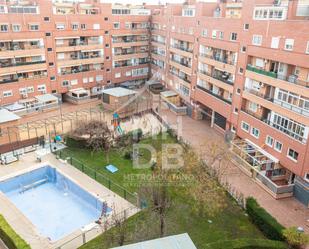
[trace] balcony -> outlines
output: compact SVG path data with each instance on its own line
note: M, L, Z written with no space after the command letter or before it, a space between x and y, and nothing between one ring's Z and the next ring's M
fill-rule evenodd
M200 73L211 77L215 79L221 81L219 82L223 82L231 86L235 85L234 84L229 78L230 76L227 74L222 73L224 72L220 73L216 72L218 71L212 71L214 72L210 73L204 70L200 69L199 71Z
M307 139L292 131L291 131L288 129L272 122L265 117L264 116L260 116L253 112L243 107L240 109L245 113L268 125L268 126L277 130L292 138L301 143L305 144L307 143Z
M152 38L151 41L157 43L164 45L167 44L165 43L167 42L156 39Z
M46 65L46 61L38 61L34 62L28 62L18 63L14 63L7 65L0 66L0 75L4 75L20 73L29 72L46 70L47 66Z
M288 197L293 195L294 185L289 183L289 180L291 172L281 167L278 159L272 156L261 148L256 145L247 139L234 139L231 144L231 149L232 153L236 156L235 159L237 162L237 166L243 169L246 174L254 179L256 183L275 198L278 199Z
M8 64L2 63L0 63L0 68L15 67L27 65L31 65L36 64L46 63L46 61L44 60L40 61L26 62L12 63Z
M126 60L134 58L144 58L149 56L148 51L131 51L133 52L119 53L119 54L117 53L113 55L113 60L116 61Z
M181 76L175 72L174 71L170 71L171 74L177 77L187 83L191 84L191 79L187 76Z
M191 53L193 53L193 48L187 47L188 46L184 46L177 44L172 44L171 47L176 49Z
M297 79L297 77L293 75L288 76L283 76L278 74L274 72L264 70L253 66L249 64L247 66L247 70L259 74L272 78L287 82L287 83L294 84L308 88L309 88L309 82L304 81Z
M263 103L265 99L275 105L275 106L268 106L270 105L264 106L270 109L272 109L276 106L284 108L283 109L282 111L277 111L275 112L279 112L283 115L294 116L296 116L292 114L300 114L302 115L294 119L300 120L304 118L303 116L309 117L309 110L303 109L299 107L278 99L274 99L274 97L269 95L269 94L260 93L260 92L253 89L246 88L244 93L247 93L252 94L262 99L259 102ZM244 95L242 96L250 100L253 97L249 95L247 96ZM300 121L304 124L306 119L305 118L304 121ZM294 113L290 113L291 110ZM284 113L287 111L289 113Z
M187 62L185 62L173 59L174 58L171 58L170 63L170 65L180 70L189 75L192 75L192 70L191 65Z
M197 84L197 88L217 98L221 100L230 105L232 103L231 100L228 100L219 95L218 95L214 93L210 90L209 90L202 86L198 85Z
M236 63L234 61L230 60L227 58L214 55L212 55L205 53L200 53L201 58L202 57L209 58L209 59L224 63L224 64L235 65Z
M57 61L57 66L64 66L68 65L73 66L81 65L96 64L100 64L104 62L104 57L98 56L100 57L93 57L83 56L80 56L76 57L71 57L66 60L63 60Z

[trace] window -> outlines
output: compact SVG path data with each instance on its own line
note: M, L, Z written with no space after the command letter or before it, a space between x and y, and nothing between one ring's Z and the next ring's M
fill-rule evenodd
M244 30L249 30L249 24L244 24Z
M260 131L258 131L260 130L254 127L252 127L251 131L251 135L255 137L255 138L259 138Z
M212 38L215 39L216 39L217 35L217 30L212 30Z
M297 161L298 159L299 153L296 151L290 148L289 147L287 157L293 160L293 161Z
M195 14L195 9L183 9L182 12L182 16L193 17Z
M43 83L42 85L38 85L37 88L37 90L41 92L45 92L46 91L46 87Z
M96 75L96 82L100 82L103 81L103 75Z
M65 58L65 54L63 53L57 53L57 59L59 60L63 60Z
M309 184L309 173L306 173L304 177L304 178Z
M9 26L6 24L0 24L0 32L8 32Z
M109 35L109 31L105 31L106 36L108 33Z
M48 17L44 17L44 21L47 22L51 21L50 20L50 18Z
M239 69L239 74L243 74L244 70L241 66Z
M39 25L37 24L29 24L29 30L32 31L38 31L39 29Z
M208 29L203 29L201 33L201 36L206 37L207 37L207 33L208 35L207 30Z
M0 5L0 13L7 13L7 7L2 5Z
M238 114L238 108L236 107L235 106L233 112L236 114Z
M272 137L268 135L267 134L265 142L268 146L272 147L274 142L274 141L273 137Z
M115 78L120 78L121 77L121 73L116 73L115 76Z
M93 24L93 29L96 30L100 29L100 24Z
M64 87L68 87L70 84L68 80L64 80L63 82L62 80L62 86Z
M242 46L241 48L241 52L244 53L246 52L246 46Z
M78 30L79 26L79 24L77 23L72 23L71 28L72 26L72 30Z
M131 71L126 71L126 75L125 73L126 76L131 76Z
M257 45L258 46L262 45L262 36L260 35L253 35L252 41L252 45Z
M70 82L72 86L75 85L76 85L78 84L78 80L76 79L72 79L74 80L70 80L72 81Z
M284 46L285 50L292 51L293 49L294 43L294 39L286 39L285 42L285 48Z
M241 129L247 132L249 132L250 127L249 124L243 121L242 121L241 125Z
M52 33L48 32L46 33L45 34L46 38L47 37L51 36L51 34Z
M49 66L54 66L54 64L55 63L51 62L50 61Z
M249 107L248 105L249 110L255 113L256 111L257 113L258 106L259 105L253 102L249 102Z
M309 54L309 42L308 40L306 50L306 54Z
M51 76L50 79L51 81L55 81L56 79L56 77L55 76Z
M105 44L105 47L108 48L109 48L110 45L109 44Z
M275 6L273 7L256 7L254 10L254 19L257 20L282 20L286 18L286 14L287 12L285 7Z
M21 30L21 25L19 24L12 24L12 31L15 32L20 32Z
M57 23L59 24L56 24L56 29L59 30L64 30L65 28L65 24L61 23Z
M81 24L81 29L84 30L86 29L86 24Z
M83 78L83 82L84 84L88 83L88 78L86 77L87 78Z
M114 30L115 29L119 29L120 27L120 23L118 22L114 22L113 25Z
M9 10L9 13L15 13L32 14L37 14L38 12L38 7L36 6L11 6Z
M12 90L8 90L10 91L3 91L3 97L9 97L13 96Z
M279 47L280 39L280 37L272 37L271 46L271 48L276 49L280 48Z
M50 52L54 49L51 48L47 48L47 51Z
M27 93L33 93L34 91L34 87L32 86L28 87L27 88Z
M274 149L279 152L283 151L282 150L282 146L283 147L282 143L278 141L276 141L275 144Z
M237 39L237 33L232 32L230 38L231 41L236 41Z
M219 39L223 40L224 38L224 32L220 31L219 32Z

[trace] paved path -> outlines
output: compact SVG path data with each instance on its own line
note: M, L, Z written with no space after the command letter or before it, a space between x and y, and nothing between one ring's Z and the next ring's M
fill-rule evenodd
M244 194L244 196L254 196L262 206L282 224L287 227L294 226L298 227L299 226L303 227L308 234L309 232L309 209L308 209L293 197L279 200L275 199L263 189L255 183L236 166L232 163L227 172L226 180L236 189ZM179 129L183 129L181 135L185 141L190 141L190 143L199 153L207 141L223 141L223 136L209 125L208 121L196 121L187 116L182 116L178 126ZM177 126L177 119L174 113L167 110L162 110L161 115L168 123L174 125L175 129Z

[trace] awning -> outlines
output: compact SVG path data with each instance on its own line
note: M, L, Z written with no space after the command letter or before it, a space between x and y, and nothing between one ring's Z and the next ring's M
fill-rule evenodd
M45 94L43 95L39 95L34 97L38 100L38 101L43 103L50 102L58 102L58 98L55 96L51 94Z
M168 98L169 97L179 96L178 95L176 92L172 91L168 90L170 91L166 91L159 93L163 96L162 97Z

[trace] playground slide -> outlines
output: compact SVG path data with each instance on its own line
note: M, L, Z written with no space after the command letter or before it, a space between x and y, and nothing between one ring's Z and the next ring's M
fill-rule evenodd
M119 126L121 125L118 125L117 130L120 135L124 134L123 133L123 129Z

